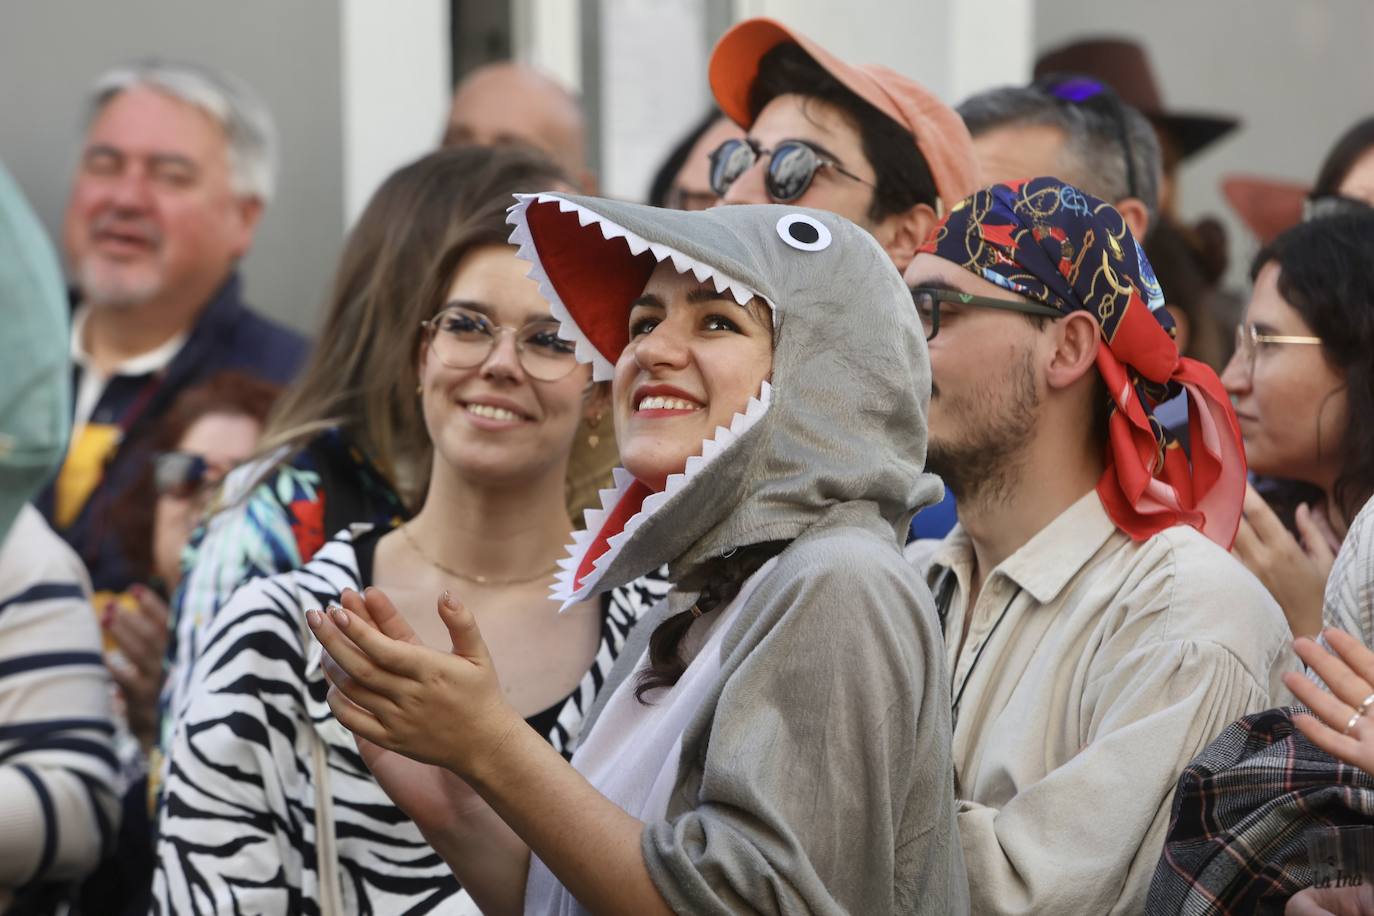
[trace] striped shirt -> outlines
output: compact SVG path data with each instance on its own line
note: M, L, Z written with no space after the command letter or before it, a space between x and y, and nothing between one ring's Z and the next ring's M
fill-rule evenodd
M25 505L0 547L0 911L7 909L17 888L40 883L76 881L93 870L109 847L118 829L117 765L112 746L111 681L101 659L99 631L87 597L90 585L78 557L48 526L36 510Z
M183 715L174 728L158 834L154 912L316 913L321 890L315 832L317 792L326 793L332 808L341 898L347 913L472 913L472 903L408 817L390 801L362 761L351 734L336 721L328 707L319 644L303 630L303 613L336 601L343 589L364 587L353 539L370 528L361 524L334 537L300 570L247 582L211 620L189 680ZM632 626L669 588L665 580L647 577L604 598L600 643L592 665L573 692L539 721L549 742L564 755ZM323 741L328 784L318 787L314 751Z
M1374 498L1359 511L1351 524L1339 551L1328 579L1325 593L1323 626L1341 629L1360 640L1366 646L1374 648Z

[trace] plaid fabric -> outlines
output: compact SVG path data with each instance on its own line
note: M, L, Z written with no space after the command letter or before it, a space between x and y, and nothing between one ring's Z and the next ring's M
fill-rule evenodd
M1282 913L1288 897L1314 883L1306 845L1308 834L1324 828L1374 824L1374 777L1338 761L1310 743L1293 727L1292 714L1306 710L1296 707L1269 710L1240 719L1225 730L1184 770L1177 789L1164 853L1153 878L1146 909L1147 914L1206 914L1210 916Z
M1175 328L1153 270L1119 212L1108 204L1052 177L994 185L955 205L920 250L941 257L1002 288L1064 312L1085 311L1098 320L1103 340L1095 361L1111 400L1106 468L1096 490L1116 526L1138 541L1177 524L1189 524L1229 550L1237 531L1245 489L1245 463L1237 419L1219 379L1209 367L1180 355L1174 339ZM1156 406L1187 391L1191 456L1154 415Z

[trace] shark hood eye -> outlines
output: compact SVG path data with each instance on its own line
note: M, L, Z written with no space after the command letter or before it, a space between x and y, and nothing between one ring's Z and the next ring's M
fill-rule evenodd
M782 217L776 225L777 233L784 242L791 247L803 251L814 252L826 249L831 244L831 234L827 227L817 220L804 214L794 213Z

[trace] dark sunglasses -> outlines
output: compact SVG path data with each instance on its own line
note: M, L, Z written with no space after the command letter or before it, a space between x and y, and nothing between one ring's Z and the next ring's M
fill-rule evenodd
M974 295L944 289L925 287L913 287L911 293L928 342L939 333L941 306L942 302L956 307L967 306L997 309L1050 318L1064 318L1062 311L1047 305Z
M820 168L829 168L839 174L872 188L874 184L852 173L802 140L784 140L771 150L762 148L751 138L725 140L710 156L710 184L716 194L723 198L730 187L762 157L769 156L769 162L764 180L766 190L770 198L779 203L792 202L804 194Z
M193 498L208 488L217 484L222 480L227 470L210 464L203 456L188 452L172 451L158 454L154 459L154 485L158 494L183 499Z
M1107 85L1093 78L1077 74L1050 74L1036 81L1032 86L1059 100L1073 105L1090 106L1106 114L1113 122L1125 158L1128 197L1139 197L1139 187L1124 105L1114 91Z

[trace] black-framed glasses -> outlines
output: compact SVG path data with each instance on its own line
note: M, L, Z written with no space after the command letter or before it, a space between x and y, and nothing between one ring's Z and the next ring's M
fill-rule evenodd
M153 460L153 481L156 492L161 496L169 496L179 499L192 499L219 483L231 468L224 468L211 464L203 455L182 451L168 451L156 455Z
M526 374L538 381L557 381L567 376L577 366L574 344L558 336L558 322L551 318L532 321L517 329L493 324L488 317L472 309L457 305L448 305L433 318L421 323L435 356L448 368L463 369L476 367L486 361L495 348L501 334L507 332L514 335L518 361Z
M877 187L873 183L851 172L804 141L793 139L781 141L772 150L763 148L750 138L733 138L723 142L710 156L710 185L717 195L724 198L730 187L762 157L770 157L763 183L769 197L780 203L795 201L807 191L818 170L825 167L871 188Z
M1095 107L1107 115L1114 125L1125 160L1128 197L1139 197L1139 185L1124 104L1111 88L1097 79L1081 74L1049 74L1036 81L1033 86L1061 101L1076 105Z
M911 292L916 309L922 323L927 342L931 340L939 333L941 304L945 303L957 307L967 306L998 309L1051 318L1060 318L1064 315L1059 309L1040 304L981 296L944 289L924 287L913 287Z

